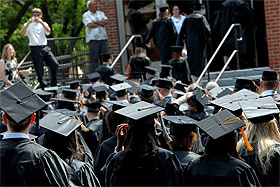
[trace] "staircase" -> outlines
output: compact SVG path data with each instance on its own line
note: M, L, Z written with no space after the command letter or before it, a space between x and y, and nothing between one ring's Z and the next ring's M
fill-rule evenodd
M217 83L218 83L220 87L223 87L234 88L235 82L237 78L259 79L261 79L262 73L265 70L270 70L269 67L259 67L261 68L256 68L239 70L225 71ZM215 81L220 72L210 72L210 81ZM207 72L206 75L204 77L202 85L204 86L206 85L208 81L208 77Z

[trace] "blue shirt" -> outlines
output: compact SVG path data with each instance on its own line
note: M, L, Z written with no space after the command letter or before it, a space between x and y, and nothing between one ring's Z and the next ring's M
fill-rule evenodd
M4 135L3 139L11 139L20 138L24 138L29 139L29 136L27 134L23 133L4 133Z

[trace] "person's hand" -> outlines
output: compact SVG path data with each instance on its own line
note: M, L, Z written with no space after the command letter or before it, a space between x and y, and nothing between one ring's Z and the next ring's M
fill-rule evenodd
M116 150L117 152L122 151L123 145L127 135L127 132L128 124L120 124L119 126L118 124L116 131L117 139L117 143Z
M280 97L279 97L275 99L275 101L280 102Z
M105 108L102 106L101 105L100 110L104 115L107 110L105 109L107 108Z
M187 92L185 95L186 100L188 100L195 94L192 92Z

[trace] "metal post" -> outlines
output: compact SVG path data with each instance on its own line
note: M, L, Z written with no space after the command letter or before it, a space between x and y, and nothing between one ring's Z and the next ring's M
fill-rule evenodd
M74 78L75 77L74 68L73 56L72 51L73 46L72 45L72 41L70 38L70 42L69 46L70 50L70 54L71 58L70 57L72 66L71 69L72 67L72 77Z
M234 35L235 41L234 39L235 43L235 47L237 51L236 55L237 65L237 70L241 69L240 68L239 55L239 50L238 52L239 49L238 42L237 38L238 40L237 33L237 29L238 28L234 27Z

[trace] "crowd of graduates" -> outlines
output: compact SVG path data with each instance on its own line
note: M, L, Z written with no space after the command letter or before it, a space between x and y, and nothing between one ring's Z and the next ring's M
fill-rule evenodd
M0 93L0 107L2 111L1 126L1 131L3 138L0 142L1 168L1 186L21 185L98 186L224 186L279 186L279 160L280 146L278 98L276 94L279 85L277 73L273 71L264 71L261 78L253 80L245 79L237 79L234 90L229 88L223 89L213 82L208 82L205 88L195 83L188 85L172 75L172 66L162 65L161 70L148 66L144 66L145 74L131 72L130 78L116 72L109 66L112 61L111 55L103 53L102 58L103 64L93 73L89 74L83 79L69 82L64 86L32 90L20 81Z

